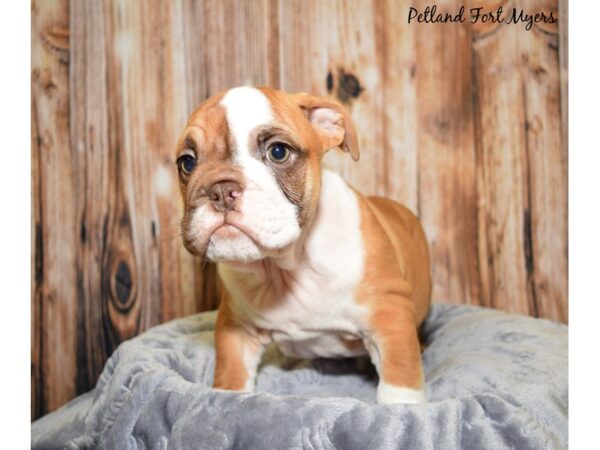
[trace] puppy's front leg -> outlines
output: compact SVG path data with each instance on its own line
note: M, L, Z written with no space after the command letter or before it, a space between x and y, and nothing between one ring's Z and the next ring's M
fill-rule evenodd
M370 322L371 330L365 341L365 345L378 372L380 380L377 390L377 402L381 404L404 403L425 403L426 399L420 349L413 305L408 298L389 294L377 299L374 303Z
M218 313L215 329L215 370L213 387L222 389L253 392L257 368L265 346L259 341L258 335L252 335L248 328L244 327L233 318L223 302Z

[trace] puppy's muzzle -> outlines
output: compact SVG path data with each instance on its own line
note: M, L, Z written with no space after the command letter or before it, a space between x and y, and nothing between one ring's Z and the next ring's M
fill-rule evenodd
M213 208L217 211L224 213L235 209L243 192L243 187L237 181L231 180L221 180L223 181L218 181L210 186L207 190L209 200Z
M241 206L242 195L245 189L244 177L242 172L235 166L219 164L209 164L198 168L198 177L192 185L187 198L187 208L189 212L208 204L213 212L225 214L229 211L238 210Z

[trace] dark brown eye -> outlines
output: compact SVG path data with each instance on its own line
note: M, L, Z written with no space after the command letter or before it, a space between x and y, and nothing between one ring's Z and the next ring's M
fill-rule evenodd
M192 172L195 167L196 163L196 158L189 154L184 154L178 158L177 163L179 168L184 174L188 175Z
M267 156L271 162L279 164L284 163L289 159L290 155L290 151L288 147L281 143L273 143L269 148L267 152Z

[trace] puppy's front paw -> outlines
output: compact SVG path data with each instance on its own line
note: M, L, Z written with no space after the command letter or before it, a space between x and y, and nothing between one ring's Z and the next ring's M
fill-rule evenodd
M382 382L380 382L377 389L377 400L378 404L396 404L400 403L409 404L427 403L427 400L424 388L419 390L406 387L395 386Z

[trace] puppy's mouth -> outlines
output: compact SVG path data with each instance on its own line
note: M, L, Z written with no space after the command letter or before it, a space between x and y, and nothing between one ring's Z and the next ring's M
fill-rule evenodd
M246 231L240 227L224 220L222 224L213 230L209 237L215 236L216 237L227 239L232 239L238 237L242 234L252 239L252 236Z
M223 238L233 238L237 237L240 233L244 233L240 229L228 223L224 222L223 224L219 226L212 232L211 236L215 236Z
M224 238L233 238L237 237L241 234L243 234L254 241L255 241L251 231L241 224L236 214L229 212L222 215L221 223L214 228L209 234L209 238L213 236Z

